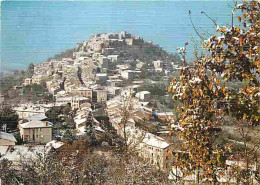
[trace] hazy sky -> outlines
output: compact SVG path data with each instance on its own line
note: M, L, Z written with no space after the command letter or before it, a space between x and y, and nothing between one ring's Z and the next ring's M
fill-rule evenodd
M214 27L211 21L201 14L202 10L207 12L211 16L218 19L219 25L225 25L231 22L231 6L234 2L229 0L215 1L211 0L195 1L196 0L177 1L173 0L169 1L122 1L115 0L103 1L98 0L86 1L80 1L71 2L56 0L57 2L51 1L50 2L25 0L21 1L16 0L8 1L2 2L1 23L1 71L9 71L15 69L23 69L27 67L29 63L39 63L54 55L59 53L67 49L74 48L79 41L88 40L90 33L111 32L118 32L122 30L126 30L135 35L139 35L146 40L150 40L159 45L168 52L176 53L176 48L182 46L185 42L190 41L192 35L196 35L191 25L188 13L191 9L193 20L197 27L202 27L210 31ZM189 44L189 54L192 55L192 46Z

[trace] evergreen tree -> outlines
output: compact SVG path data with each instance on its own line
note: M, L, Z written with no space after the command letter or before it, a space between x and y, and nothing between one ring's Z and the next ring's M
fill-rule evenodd
M28 68L28 72L31 74L35 73L34 72L34 64L32 63L30 63Z
M4 107L4 108L0 110L0 131L5 124L6 126L6 130L15 130L17 127L19 118L18 117L18 116L14 110L13 110L9 107Z
M97 141L96 139L96 135L94 125L93 115L92 112L89 112L86 123L85 129L86 135L86 137L91 145L95 145Z
M67 129L63 135L63 136L62 140L66 142L71 143L76 139L76 135L75 132L69 129Z

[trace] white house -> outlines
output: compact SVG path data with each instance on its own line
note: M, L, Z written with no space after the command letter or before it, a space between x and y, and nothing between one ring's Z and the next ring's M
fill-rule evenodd
M138 98L140 99L138 100L144 100L145 101L150 99L151 95L152 94L148 91L142 91L135 94L137 95L134 95Z
M121 76L122 74L122 78L126 79L130 79L134 77L135 75L135 71L131 70L124 70L126 71L122 71Z

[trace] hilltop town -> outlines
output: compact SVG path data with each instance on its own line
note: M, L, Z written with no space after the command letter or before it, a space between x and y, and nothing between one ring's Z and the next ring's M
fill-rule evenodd
M27 71L19 72L13 76L2 79L0 121L1 125L0 140L0 160L7 160L15 164L17 169L23 168L24 160L32 159L39 160L38 154L45 156L49 160L61 157L59 161L54 161L54 165L61 162L61 169L72 165L78 170L86 167L85 160L89 160L96 165L94 169L110 171L96 174L95 178L101 174L107 184L122 183L121 173L116 178L111 174L111 170L125 168L123 181L132 182L138 175L139 185L152 179L153 184L166 184L170 181L175 182L180 180L185 183L193 183L199 179L194 173L184 175L183 169L179 170L177 165L178 156L188 154L181 146L186 143L177 134L186 131L190 134L189 128L197 124L188 123L182 126L182 120L177 118L179 102L185 97L186 90L179 88L181 82L171 81L175 76L183 80L183 75L179 77L179 72L184 73L187 69L191 71L187 83L189 88L203 83L204 76L199 78L195 73L197 69L191 65L187 67L178 55L170 54L150 41L146 41L139 36L134 36L124 30L119 33L103 33L91 35L88 41L79 42L76 47L54 56L39 64L30 64ZM228 143L234 143L233 151L239 151L243 142L238 136L228 130L236 130L233 124L227 124L220 127L207 127L214 133L222 133L223 137L219 137L215 141L220 145ZM218 182L235 184L236 180L230 176L234 165L244 169L246 165L244 161L227 157L225 161L225 174L217 177ZM221 91L236 89L242 87L240 82L229 85ZM71 177L71 184L75 183L79 177L71 172L65 170ZM257 172L256 163L247 167ZM191 111L186 114L199 114L198 109ZM230 120L231 116L225 116L222 120ZM93 166L89 165L86 170L92 171ZM249 137L259 137L252 132ZM93 179L88 182L98 183L99 181ZM195 94L204 97L201 89L199 89L200 94ZM179 48L180 52L185 52L185 48ZM82 175L80 179L85 179L86 175ZM176 93L172 96L167 91ZM62 177L61 182L68 181ZM221 109L217 109L217 113L221 113ZM253 146L253 140L248 144ZM144 173L150 173L144 177ZM63 162L68 160L69 164ZM83 160L81 164L77 162ZM105 163L106 167L101 165Z
M204 10L200 13L210 19L216 30L207 30L193 22L193 9L188 11L191 25L176 23L186 33L189 27L194 29L198 37L192 37L192 43L185 41L182 46L177 48L178 54L168 53L158 45L125 31L117 33L101 33L91 34L88 40L79 43L73 48L51 57L40 63L30 63L27 70L17 70L7 75L0 71L0 184L6 185L13 184L65 185L76 184L88 185L97 184L111 185L118 184L154 184L158 185L181 184L242 184L260 184L260 141L259 100L260 94L259 25L260 5L259 1L252 0L239 3L234 1L234 8L231 14L231 23L222 26ZM161 27L151 24L163 34L171 24ZM194 47L193 51L194 57L190 60L188 56L190 44ZM185 15L177 12L176 16L181 22ZM174 37L182 37L174 32ZM147 27L151 31L156 31Z
M2 125L3 131L0 136L5 142L1 144L1 157L17 162L21 153L28 153L28 145L33 146L37 152L42 152L43 147L53 148L57 150L64 145L66 139L70 134L69 140L78 140L88 132L87 126L91 125L90 132L94 131L98 143L105 145L109 141L105 139L107 124L111 125L119 137L126 139L131 147L139 150L139 154L142 158L166 172L170 170L170 157L168 153L169 147L173 147L172 138L168 137L169 128L167 124L173 122L173 117L171 97L167 94L167 88L172 77L180 67L180 59L175 55L169 54L149 41L144 41L140 36L133 36L125 31L118 33L106 33L91 35L89 40L77 44L76 48L55 56L42 63L32 65L30 74L21 78L19 82L5 92L5 96L1 96L3 104L9 104L12 110L18 115L19 123L16 128L7 123ZM32 93L34 98L28 98ZM11 134L14 131L16 138ZM18 140L19 137L19 145L15 144ZM40 90L34 92L35 88Z

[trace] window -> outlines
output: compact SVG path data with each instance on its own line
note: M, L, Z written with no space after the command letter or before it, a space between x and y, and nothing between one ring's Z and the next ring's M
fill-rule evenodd
M24 139L26 142L29 138L29 136L28 135L24 135Z

